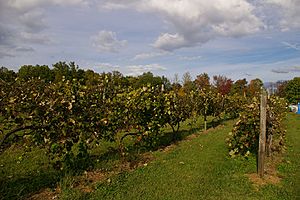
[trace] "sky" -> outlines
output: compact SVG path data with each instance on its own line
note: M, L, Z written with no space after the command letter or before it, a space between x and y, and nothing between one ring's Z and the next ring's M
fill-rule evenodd
M156 75L165 76L172 80L177 73L181 77L185 72L189 72L193 78L204 72L210 75L224 75L234 80L245 78L249 80L259 78L265 82L291 79L300 75L300 0L144 0L0 0L0 65L16 71L23 65L51 65L59 61L74 62L82 69L91 69L97 72L119 71L125 75L138 75L150 71Z

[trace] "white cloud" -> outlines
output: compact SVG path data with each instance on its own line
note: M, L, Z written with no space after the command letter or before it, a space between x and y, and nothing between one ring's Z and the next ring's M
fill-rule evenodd
M18 35L20 35L20 39L24 42L28 43L41 44L48 44L52 43L52 41L49 37L48 35L39 33L22 32Z
M24 26L26 31L31 32L39 32L43 30L47 27L44 14L42 10L40 9L36 9L31 11L20 15L19 17L20 23Z
M287 42L283 41L282 44L286 46L288 48L294 49L295 50L300 51L300 45L296 44L294 44Z
M98 33L98 34L91 37L92 45L93 46L100 52L114 52L114 53L118 52L127 45L127 41L125 40L118 40L115 32L103 30Z
M170 53L166 51L159 51L161 52L157 52L143 53L138 54L131 60L142 60L149 59L157 57L165 56L166 55L170 55Z
M62 6L68 6L83 5L87 5L89 1L85 0L8 0L7 3L10 7L14 8L21 11L31 10L31 9L49 6L55 5Z
M0 0L0 48L2 48L1 57L9 57L18 55L22 52L25 53L30 51L22 51L16 47L20 47L26 46L27 50L34 51L33 47L28 47L28 45L41 44L50 44L53 40L47 32L45 31L48 27L47 21L46 10L51 6L58 6L62 7L71 6L84 6L88 4L88 0L4 0Z
M4 48L0 46L1 47L0 50L0 58L9 57L15 57L15 55L8 50L10 49L4 49Z
M202 59L202 56L180 56L179 58L182 60L191 61L195 60L199 60Z
M20 52L34 52L35 50L31 47L23 47L19 46L21 47L17 47L16 46L15 51Z
M149 64L147 65L136 65L126 66L125 69L127 72L126 71L125 75L134 76L140 75L146 72L163 71L167 70L167 68L165 68L165 67L158 64Z
M139 1L144 1L142 0L105 0L104 2L102 1L98 4L100 9L111 10L121 10L130 8L134 8L141 2Z
M296 29L300 28L300 1L298 0L267 0L267 4L272 5L272 4L278 6L280 13L280 19L279 24L282 31L288 31L288 30L296 28Z
M160 35L156 41L154 42L153 46L159 49L161 49L167 51L172 51L172 50L180 48L184 46L189 43L184 37L184 36L177 33L175 34L163 33L165 34Z
M170 51L181 48L200 45L214 38L223 36L230 37L239 37L257 32L265 26L260 19L254 13L255 7L246 0L216 0L212 1L202 0L150 0L130 1L128 0L124 2L119 0L115 0L111 1L106 1L108 6L109 5L113 4L116 9L119 6L123 8L129 3L128 8L134 8L141 12L148 12L160 15L169 25L170 32L162 33L152 45L159 49Z
M112 70L117 70L121 67L118 65L114 65L110 63L97 63L92 67L99 69L99 68L105 70L109 70L114 71Z

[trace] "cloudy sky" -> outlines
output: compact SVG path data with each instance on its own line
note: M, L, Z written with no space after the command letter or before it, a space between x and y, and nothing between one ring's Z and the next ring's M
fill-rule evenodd
M210 75L225 75L235 80L241 78L253 79L260 78L266 81L286 80L300 75L300 0L294 0L140 0L0 0L0 65L16 70L23 64L46 64L50 66L59 61L74 61L83 69L92 69L98 72L117 70L126 75L137 75L151 70L155 75L164 75L171 79L176 72L180 76L186 72L190 72L194 77L198 74L206 72Z

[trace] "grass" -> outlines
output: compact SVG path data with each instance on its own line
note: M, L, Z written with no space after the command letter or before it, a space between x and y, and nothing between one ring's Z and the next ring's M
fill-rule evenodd
M44 187L55 187L56 183L59 179L59 173L48 166L48 162L47 158L42 150L37 150L28 153L24 155L22 149L14 149L14 152L5 152L0 158L0 199L20 199L25 195L29 193L35 192Z
M228 158L226 147L224 142L225 138L232 126L232 122L228 122L224 128L212 130L193 139L182 142L173 150L169 152L155 152L156 161L129 174L125 173L115 177L111 183L104 183L100 184L94 194L90 195L92 199L185 199L225 199L224 198L232 199L247 195L251 192L251 186L244 174L247 172L251 172L255 171L255 161L251 159L247 161L243 160L233 160ZM243 189L239 185L244 185Z
M253 186L246 174L256 173L256 164L254 156L247 160L241 158L231 159L227 157L227 151L224 140L232 126L232 122L226 122L224 127L215 129L208 132L208 134L200 134L199 137L181 142L178 146L169 152L159 151L153 153L156 159L146 167L142 167L130 173L125 172L113 177L111 182L107 182L99 183L95 192L89 195L89 199L242 199L300 199L299 193L300 167L299 159L300 147L300 123L300 116L289 114L287 120L287 139L288 151L285 153L283 162L278 167L279 174L282 180L279 184L268 184L257 187Z
M0 156L0 200L5 199L21 199L31 195L45 188L50 188L50 190L54 190L58 186L62 188L62 193L61 198L66 197L65 199L75 199L74 195L81 196L78 191L70 189L66 183L74 181L74 177L64 174L62 174L54 170L49 164L46 152L42 149L33 148L31 152L24 153L24 149L16 145L9 149ZM91 154L94 162L93 165L95 169L107 172L112 171L119 167L121 160L117 144L113 142L107 142L103 141L99 147L92 150ZM183 124L180 133L181 139L192 133L201 129L203 123L201 119L193 123L192 124L189 120ZM155 148L169 145L172 141L171 128L166 127L162 136L160 145L159 143ZM128 147L132 146L132 141L130 138L126 138L126 142ZM135 159L136 150L131 148L134 155L131 159ZM144 149L145 152L148 149Z
M30 153L25 157L18 158L23 154L21 150L15 149L11 152L7 152L0 157L0 182L0 199L20 199L45 187L55 188L58 183L61 190L59 195L60 199L186 199L291 199L300 199L300 144L300 115L289 114L286 121L287 127L287 150L283 155L283 160L277 167L278 174L281 178L280 183L257 186L253 185L246 174L256 173L256 164L255 157L251 157L247 160L241 158L229 159L225 139L232 128L233 121L224 122L221 126L203 133L198 127L191 127L188 122L182 126L181 140L175 145L149 152L154 160L133 170L118 171L98 182L91 191L85 191L76 187L76 178L71 176L62 176L47 166L46 157L41 149ZM114 152L116 147L114 143L106 143L101 148L94 151L94 155L98 157L99 162L94 166L99 169L110 171L115 169L116 164L120 163L120 157ZM166 135L160 146L167 146L170 141ZM167 136L169 129L165 129Z

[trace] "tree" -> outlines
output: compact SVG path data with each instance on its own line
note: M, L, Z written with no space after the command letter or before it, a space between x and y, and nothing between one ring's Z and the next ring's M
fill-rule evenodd
M195 87L194 83L192 82L192 78L190 73L189 72L185 72L182 77L183 87L184 91L187 93L188 93L194 89Z
M183 86L181 86L178 74L176 73L174 76L172 86L171 86L173 91L177 91Z
M277 82L276 83L276 90L275 95L280 96L278 97L285 98L286 96L286 88L288 84L288 81L279 81Z
M164 84L165 82L166 84L166 80L164 80L160 77L158 76L154 76L152 72L148 72L144 73L142 75L138 76L136 82L134 83L134 87L136 88L140 88L144 86L150 85L155 86L160 86Z
M203 73L199 75L198 74L194 82L197 88L197 89L201 90L202 89L208 89L210 86L210 78L207 73Z
M90 86L94 86L99 84L100 82L100 76L97 72L96 74L93 70L89 70L85 71L84 75L85 85Z
M289 81L288 81L285 91L286 95L286 99L287 99L289 103L291 103L298 104L296 103L300 102L300 77L295 77L295 78Z
M164 85L164 89L167 91L170 91L172 88L171 82L170 81L167 77L163 76L161 78L163 83L162 84Z
M0 80L2 80L6 82L11 82L16 78L16 74L13 70L9 70L5 67L1 67L0 70Z
M251 80L249 85L248 86L248 95L250 95L250 97L258 96L260 93L261 89L263 86L263 82L259 79L258 78L256 79Z
M230 79L224 76L219 75L217 76L213 76L213 84L217 91L218 92L222 95L226 95L230 92L232 85L233 81Z
M22 66L21 66L18 72L18 77L25 81L27 81L30 79L34 78L38 78L46 81L47 82L53 81L54 79L54 75L50 68L46 65L35 65L37 66L29 65L24 65Z
M71 68L66 62L61 62L61 61L59 62L54 64L53 67L53 71L55 75L55 81L58 82L64 79L66 80L70 80L71 76ZM70 63L71 67L72 66L72 70L74 71L76 70L74 64L75 63Z
M240 79L234 82L234 83L231 88L231 92L229 93L233 94L236 94L245 96L246 95L247 87L247 81L244 77L244 79Z

